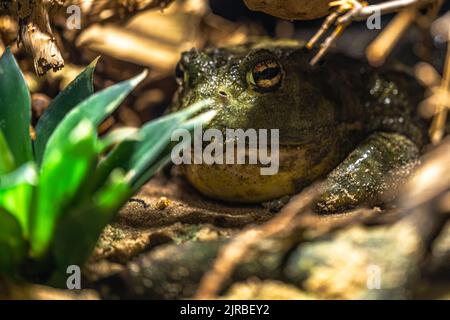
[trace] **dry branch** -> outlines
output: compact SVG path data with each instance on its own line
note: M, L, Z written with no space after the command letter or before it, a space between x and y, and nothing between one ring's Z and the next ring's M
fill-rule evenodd
M220 251L211 270L205 274L201 281L200 285L195 298L198 299L211 299L217 296L225 280L229 278L234 269L243 259L254 244L258 243L261 239L273 236L282 231L287 232L290 228L295 226L294 220L299 213L304 213L317 195L319 187L314 185L292 199L277 216L262 226L244 230L235 237L229 244L224 246Z
M336 28L324 41L320 46L320 50L313 58L310 63L311 65L315 65L326 53L335 42L339 36L341 36L346 27L348 27L352 22L366 19L374 14L379 14L381 15L403 10L413 10L424 6L433 2L441 3L441 0L395 0L368 6L358 0L340 0L330 3L330 7L335 7L335 11L330 14L324 22L322 26L316 34L311 38L306 47L311 48L317 43L320 38L331 26L334 22L336 24ZM410 19L402 19L401 21L405 26L403 30L407 27L412 20Z
M64 61L56 43L50 24L49 12L55 8L62 5L62 1L38 0L16 0L10 1L2 0L0 3L0 13L5 13L17 19L19 24L19 41L24 47L33 57L35 69L38 75L42 75L51 69L56 70L61 69L64 65Z
M108 19L122 19L144 9L155 8L163 8L170 4L173 0L130 0L108 1L78 0L0 0L0 14L6 14L17 19L19 26L19 43L23 45L27 52L33 56L36 73L41 76L51 70L55 71L61 69L64 65L64 61L51 28L51 18L59 12L65 12L69 6L76 5L80 7L82 17L86 22L86 26L91 23L102 21Z
M96 22L118 19L125 19L130 16L144 10L153 9L163 9L170 5L175 0L125 0L109 1L87 0L66 0L64 3L64 8L68 8L69 6L76 5L80 7L84 26L92 24Z
M438 102L435 109L436 113L431 126L430 131L430 135L431 141L435 144L439 143L444 135L447 116L448 110L450 107L450 100L448 96L448 92L450 91L450 28L447 40L447 52L446 59L443 76L439 92Z
M389 54L392 50L395 45L407 29L414 21L417 15L417 10L414 8L409 8L402 11L394 17L387 27L386 26L379 36L367 47L366 51L366 55L368 60L370 64L374 66L378 66L382 65Z

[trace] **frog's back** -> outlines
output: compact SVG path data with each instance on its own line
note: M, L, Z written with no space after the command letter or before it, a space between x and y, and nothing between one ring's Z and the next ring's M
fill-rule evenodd
M430 122L419 115L417 108L419 104L424 98L425 90L417 81L408 68L398 63L387 65L380 68L373 68L364 62L360 61L338 54L332 54L324 65L327 74L324 78L329 82L331 92L341 100L344 116L348 118L360 118L365 136L377 131L386 132L396 132L404 135L421 147L428 142L428 130ZM447 121L447 132L450 132L450 121Z

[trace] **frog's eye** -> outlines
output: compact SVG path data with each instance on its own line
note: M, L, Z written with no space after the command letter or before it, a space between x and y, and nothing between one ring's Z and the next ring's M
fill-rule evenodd
M176 80L179 85L182 85L184 81L185 84L186 83L188 79L188 75L186 71L184 69L183 65L179 62L176 66L175 70L175 74Z
M274 90L278 88L281 83L282 77L282 72L281 67L277 61L273 59L267 59L255 64L247 74L247 82L254 87L257 91L266 92Z

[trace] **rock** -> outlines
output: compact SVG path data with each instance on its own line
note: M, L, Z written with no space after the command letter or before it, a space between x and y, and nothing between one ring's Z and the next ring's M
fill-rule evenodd
M310 300L312 297L294 286L278 281L274 281L270 280L262 281L258 279L254 279L233 284L225 295L221 296L220 299L239 300Z
M329 3L333 0L244 0L245 4L252 10L259 11L281 18L291 20L308 20L323 17L329 13Z
M402 223L392 227L383 226L370 228L365 228L358 225L338 231L323 238L300 244L292 253L286 263L285 274L289 282L305 289L306 292L315 293L320 299L405 299L411 296L411 285L419 273L419 262L422 256L422 249L420 240L415 232Z
M160 174L147 183L142 189L120 212L114 223L106 227L100 238L92 256L84 269L85 276L91 281L98 281L121 271L125 268L125 264L142 253L149 252L161 245L171 243L179 244L191 241L203 241L227 238L248 224L258 224L264 222L274 216L270 209L259 206L238 206L228 205L204 198L193 189L181 177L173 177L169 179L162 174Z
M58 289L48 286L25 283L14 283L0 278L0 299L3 300L95 300L99 298L98 294L93 290L70 290Z
M170 244L162 246L141 255L126 265L126 270L100 284L101 290L108 298L115 297L139 299L172 299L189 298L194 295L203 276L210 268L220 249L227 241L223 239L218 240L187 242L180 244ZM275 279L279 280L283 277L281 273L286 254L292 246L291 237L281 239L267 239L258 244L237 267L226 287L236 281L242 281L252 277L264 279ZM108 289L113 283L114 287L112 290Z
M209 241L207 242L189 242L178 245L169 245L163 246L141 256L127 264L126 270L104 283L103 287L108 287L111 281L120 284L112 293L122 298L143 299L177 299L183 297L189 297L194 294L200 280L206 270L210 268L219 248L223 243L220 241ZM111 295L111 291L100 290Z

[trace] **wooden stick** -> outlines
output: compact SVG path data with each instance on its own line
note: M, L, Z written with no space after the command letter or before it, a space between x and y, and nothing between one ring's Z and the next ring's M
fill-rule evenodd
M430 138L433 144L437 144L441 141L443 136L445 132L445 128L448 110L450 107L450 101L448 101L448 95L442 95L441 93L441 98L439 98L439 102L436 107L436 114L433 120L430 130L429 129ZM446 92L450 91L450 28L447 40L447 50L446 59L443 76L441 84L440 92Z
M321 185L316 185L307 189L292 199L282 210L277 216L261 226L247 229L238 234L232 241L221 249L215 261L211 270L205 274L201 281L195 297L195 299L209 299L216 298L224 282L232 273L237 264L242 261L253 245L264 238L273 236L283 231L287 231L295 226L294 220L300 214L304 213L317 195Z
M336 11L328 15L324 22L321 26L317 33L310 39L306 45L307 49L312 49L315 44L325 33L337 19L338 18L340 13Z
M163 8L169 5L173 0L135 0L125 1L73 0L0 0L0 13L10 15L19 21L19 43L23 45L27 52L33 56L36 73L41 76L51 70L56 71L64 67L64 61L51 28L50 17L57 13L59 9L65 9L71 5L79 5L81 9L82 14L90 24L100 21L104 21L102 13L108 11L113 13L105 20L122 19L126 16L129 17L136 13L145 9L154 8Z
M339 6L335 11L328 16L320 29L311 39L307 44L307 48L311 48L326 31L335 20L336 22L336 30L323 43L320 50L310 62L311 66L315 64L324 56L331 46L342 33L343 30L353 21L364 20L374 14L385 14L401 10L408 7L418 8L424 5L438 0L398 0L390 1L379 4L367 6L365 7L360 4L356 4L354 0L348 0L347 2L343 1L333 2ZM337 19L336 13L341 16Z
M368 60L371 65L375 66L379 66L384 63L386 58L390 53L395 45L403 34L407 29L414 21L417 15L417 12L415 8L407 8L402 11L393 18L390 23L386 26L378 37L367 47L366 51L366 55Z
M338 25L330 36L325 39L325 40L321 45L321 47L319 51L313 58L310 62L310 65L314 66L317 62L321 60L323 56L324 56L331 46L336 40L342 34L345 29L345 25Z
M381 14L386 14L399 11L405 8L413 6L422 6L428 3L433 2L437 0L395 0L393 1L389 1L374 5L369 6L362 8L358 15L352 19L356 21L358 20L362 20L366 19L378 11Z
M43 76L48 70L56 71L64 67L64 60L58 47L50 25L50 20L48 12L48 8L44 5L43 1L38 0L34 6L30 7L30 15L26 16L19 20L19 38L27 52L32 54L36 72L39 76Z

